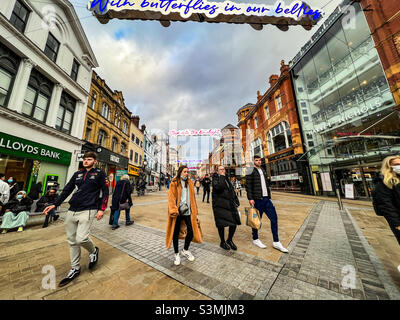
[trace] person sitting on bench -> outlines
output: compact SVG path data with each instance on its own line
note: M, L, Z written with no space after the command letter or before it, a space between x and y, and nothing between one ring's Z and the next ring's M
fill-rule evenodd
M19 191L14 199L10 200L4 207L5 211L0 228L3 229L2 234L6 233L9 229L18 228L18 232L22 232L25 225L29 217L29 213L33 202L33 200L26 196L26 191Z
M41 197L37 203L37 207L35 211L36 212L43 212L44 209L51 204L56 202L58 198L57 191L55 188L51 188L45 195ZM56 214L56 209L52 209L46 216L45 221L43 225L43 229L47 227L51 216L53 216L53 220L56 221L59 217L60 216Z

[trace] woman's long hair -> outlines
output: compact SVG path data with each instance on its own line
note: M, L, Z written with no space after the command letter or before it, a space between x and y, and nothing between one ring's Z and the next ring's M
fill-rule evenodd
M391 166L391 162L396 159L400 159L400 156L389 156L384 159L382 164L381 173L383 175L384 179L384 183L387 187L391 189L395 186L400 183L400 179L396 173L393 170Z
M183 165L178 168L177 177L176 175L177 182L180 186L181 183L181 176L182 172L185 168L189 168L185 165ZM188 183L189 177L187 177L187 180L185 181L185 185L186 189L188 187Z

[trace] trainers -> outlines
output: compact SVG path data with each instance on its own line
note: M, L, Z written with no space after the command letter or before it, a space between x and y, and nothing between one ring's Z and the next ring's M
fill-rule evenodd
M234 244L232 240L227 240L226 242L232 250L236 251L237 250L237 246Z
M114 230L120 227L119 225L115 226L113 224L112 229L113 230Z
M225 242L221 242L220 245L220 247L228 251L230 250L230 246Z
M63 287L64 286L70 282L78 276L79 276L80 272L80 268L78 269L71 269L66 277L59 283L59 287Z
M59 217L59 215L55 215L53 219L53 221L57 221L57 220Z
M7 233L7 229L3 229L2 232L2 234L6 234Z
M97 247L95 247L95 252L89 255L90 261L89 265L89 269L92 269L97 262L98 260L99 248Z
M259 247L264 249L265 248L267 247L258 239L255 240L253 240L253 244Z
M177 253L176 255L175 253L175 257L174 264L176 265L180 265L181 262L179 253Z
M22 232L23 231L23 227L19 227L17 231L18 232Z
M280 242L273 242L273 247L278 250L279 250L284 253L288 253L288 250L285 248L283 246Z
M397 268L400 273L400 264Z
M186 257L189 261L194 261L195 258L194 257L191 253L190 251L185 251L183 248L181 252L182 254L182 255Z

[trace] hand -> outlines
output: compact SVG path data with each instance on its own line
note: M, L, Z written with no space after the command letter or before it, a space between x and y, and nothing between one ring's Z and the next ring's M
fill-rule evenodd
M52 206L48 206L44 209L43 214L47 215L49 212L55 208L55 205L50 205Z
M395 229L400 231L400 226L396 227Z
M101 220L103 217L104 213L105 212L100 210L98 211L96 216L97 220Z
M249 203L253 208L255 204L255 201L253 200L249 200Z

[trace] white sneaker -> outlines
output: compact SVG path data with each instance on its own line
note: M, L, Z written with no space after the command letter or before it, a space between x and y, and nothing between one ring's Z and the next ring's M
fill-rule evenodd
M288 250L285 248L283 246L280 242L273 242L273 247L278 250L279 250L284 253L288 253Z
M181 262L179 253L177 254L175 254L175 258L174 263L176 265L180 265L180 261Z
M182 251L182 255L183 255L190 261L194 261L195 259L193 255L192 255L190 251L185 251L183 248Z
M400 264L397 268L400 273Z
M253 244L263 249L267 247L258 239L255 240L253 240Z

